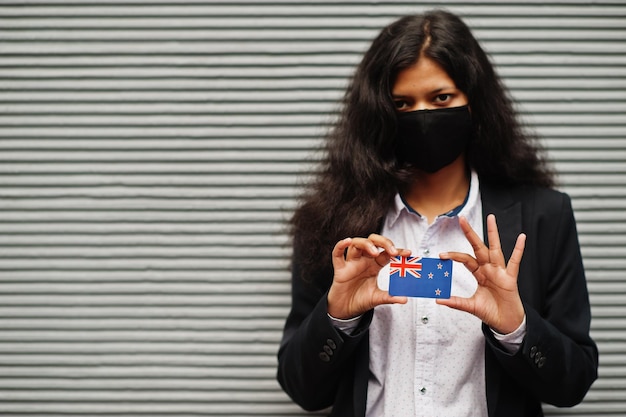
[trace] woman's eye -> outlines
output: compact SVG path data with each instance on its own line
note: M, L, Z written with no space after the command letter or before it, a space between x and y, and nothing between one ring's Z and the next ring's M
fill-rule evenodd
M402 100L395 100L394 102L396 109L401 110L402 110L408 107L408 105L406 101Z
M448 94L440 94L435 97L435 102L440 103L444 103L450 99L452 95Z

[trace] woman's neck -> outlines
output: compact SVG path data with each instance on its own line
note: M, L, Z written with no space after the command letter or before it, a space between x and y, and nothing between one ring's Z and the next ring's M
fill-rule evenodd
M464 155L461 156L451 164L432 174L421 172L417 173L413 182L403 193L403 197L407 204L421 215L427 218L429 224L433 223L437 216L447 213L462 204L465 200L469 189L470 181L470 176L465 161Z

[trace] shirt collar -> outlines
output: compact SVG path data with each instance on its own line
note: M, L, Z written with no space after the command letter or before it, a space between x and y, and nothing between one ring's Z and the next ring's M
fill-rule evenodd
M470 185L467 196L462 204L441 216L453 217L458 216L464 216L469 217L469 215L477 204L479 200L479 184L478 175L472 169L470 177ZM417 212L407 204L399 193L396 193L393 204L388 213L386 221L388 227L392 227L403 213L420 216Z

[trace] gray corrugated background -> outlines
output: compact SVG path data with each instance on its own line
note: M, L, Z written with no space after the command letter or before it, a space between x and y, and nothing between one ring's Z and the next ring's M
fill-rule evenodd
M600 377L580 407L562 411L548 409L550 415L626 415L626 210L626 3L622 1L487 1L429 2L319 1L147 2L39 1L0 1L0 414L10 416L200 416L304 416L280 390L274 379L276 351L289 302L288 248L284 223L294 206L299 182L310 167L314 149L360 56L380 28L400 15L440 4L464 16L494 60L527 120L535 125L561 172L562 188L573 196L593 307L593 333L601 350Z

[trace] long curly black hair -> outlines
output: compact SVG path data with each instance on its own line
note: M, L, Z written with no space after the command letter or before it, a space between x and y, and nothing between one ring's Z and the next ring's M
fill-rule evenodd
M382 30L362 59L345 94L338 120L326 138L323 158L315 177L306 189L291 221L291 230L303 278L309 280L329 265L332 247L340 239L351 236L366 236L378 230L397 192L410 182L411 173L395 159L395 144L397 113L391 93L397 74L417 62L421 54L437 62L453 80L458 88L466 94L472 113L474 136L466 152L468 166L477 172L481 182L505 185L527 184L550 187L554 185L554 175L534 137L524 131L518 121L510 98L487 56L464 22L454 14L440 9L423 14L403 17Z

